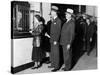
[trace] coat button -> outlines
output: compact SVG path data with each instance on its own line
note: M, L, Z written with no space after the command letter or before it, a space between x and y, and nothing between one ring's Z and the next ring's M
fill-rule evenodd
M56 23L57 22L53 23L56 24Z

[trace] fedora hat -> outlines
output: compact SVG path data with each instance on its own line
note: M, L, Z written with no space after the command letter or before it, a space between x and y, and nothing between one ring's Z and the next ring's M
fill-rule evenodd
M65 13L65 14L68 13L72 15L72 16L76 16L72 13L74 13L74 10L69 8L68 8Z

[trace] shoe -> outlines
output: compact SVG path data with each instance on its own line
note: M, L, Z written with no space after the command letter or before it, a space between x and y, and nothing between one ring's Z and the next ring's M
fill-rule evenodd
M38 64L36 64L38 65L31 68L32 69L37 69L41 67L42 65L42 63Z
M64 68L61 69L64 71L70 71L64 67Z
M39 68L43 65L41 64L40 64L36 67Z
M37 69L37 66L35 66L35 62L33 62L34 64L32 68L30 69Z
M59 70L59 68L51 70L53 72L55 72Z
M48 66L48 68L55 68L52 66Z
M89 56L90 54L88 51L87 55Z
M50 64L50 61L47 61L44 63L49 64Z
M38 67L33 67L30 69L38 69Z

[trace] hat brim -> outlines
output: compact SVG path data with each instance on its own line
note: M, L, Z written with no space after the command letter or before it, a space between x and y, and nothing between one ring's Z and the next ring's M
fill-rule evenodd
M74 14L69 12L65 12L65 15L67 13L73 16L74 18L75 15Z
M53 11L57 12L58 10L51 8L51 11Z

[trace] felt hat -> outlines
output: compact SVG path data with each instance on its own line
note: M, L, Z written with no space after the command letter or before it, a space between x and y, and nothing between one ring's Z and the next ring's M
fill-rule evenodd
M72 15L73 16L74 16L73 12L74 14L74 10L69 8L68 8L65 13L65 14L68 13Z

